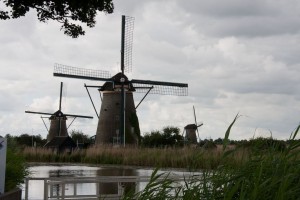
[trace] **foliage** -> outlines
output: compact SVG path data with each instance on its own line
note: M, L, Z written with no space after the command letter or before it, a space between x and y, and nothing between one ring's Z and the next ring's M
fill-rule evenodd
M62 24L61 28L65 34L75 38L80 35L84 35L86 33L78 22L82 23L89 27L94 27L96 22L95 19L97 11L108 13L108 14L113 12L114 6L112 0L64 0L60 1L54 0L50 0L46 1L42 0L29 0L25 1L9 0L2 0L6 7L10 9L9 11L5 10L0 10L0 19L4 20L17 18L25 16L27 12L32 9L36 11L38 20L42 22L47 22L49 19L54 20Z
M240 116L238 113L232 122L229 126L227 130L226 131L225 136L223 140L223 150L225 150L229 142L229 135L232 127L236 121Z
M26 134L22 134L19 136L12 136L9 134L8 134L5 136L10 144L14 146L23 147L27 146L31 147L35 145L38 147L41 147L45 145L46 143L46 139L42 139L41 135L31 135L24 133Z
M5 184L5 191L9 191L19 186L23 182L25 178L29 173L24 157L22 154L20 154L19 150L14 142L14 140L8 139L8 145L6 161L6 165Z
M81 130L72 130L70 134L70 136L76 144L77 142L80 143L89 143L90 141L90 137L82 132Z
M245 141L239 144L238 146L244 148L249 148L253 151L265 151L270 149L271 148L277 151L284 151L287 147L286 142L278 140L271 138L267 138L258 137L258 138L248 140L250 141Z
M173 181L163 174L158 174L158 169L154 170L149 181L143 191L136 193L128 193L121 199L126 200L137 199L142 200L155 199L162 199L160 200L169 199L175 199L177 198L172 196L172 190L174 189L173 182Z
M183 141L184 139L182 135L180 135L180 129L177 127L168 126L163 128L162 132L160 131L153 131L150 133L145 134L145 135L142 139L142 145L146 147L156 147L175 146L183 146Z
M208 140L206 141L205 141L202 147L202 148L207 149L213 149L217 148L217 146L212 140Z
M228 151L223 151L221 160L225 161L214 170L203 170L201 175L194 176L190 179L186 179L183 184L179 184L168 177L162 180L157 180L161 175L154 171L150 181L144 190L135 194L129 194L123 199L181 199L185 200L196 199L222 199L226 200L237 199L277 200L286 199L299 199L300 189L300 141L293 141L293 136L288 147L282 149L282 144L269 139L259 138L251 142L251 148L247 155L248 159L238 165L232 165L227 158L244 148L238 148ZM236 119L235 119L226 132L226 139L224 145L226 149L226 140L228 141L230 130ZM262 149L262 151L257 151L257 149ZM294 132L297 133L299 129Z
M297 199L300 192L299 183L300 185L300 173L299 152L290 152L286 151L283 153L279 153L274 149L270 149L269 151L262 153L258 153L252 154L248 162L245 163L241 166L233 170L226 166L224 166L217 171L212 180L219 191L219 195L225 199Z
M134 194L128 194L122 199L180 199L184 200L197 199L220 199L229 200L234 199L238 200L246 199L269 200L276 200L289 199L287 200L299 199L300 189L300 168L299 149L296 153L294 149L286 150L279 152L271 148L266 154L251 154L249 159L241 165L237 167L233 167L230 165L222 165L214 170L202 170L202 173L185 179L184 183L179 183L167 176L162 179L158 179L164 176L164 174L158 174L157 171L154 171L149 182L146 186L144 190ZM224 159L230 154L224 154L223 159Z
M110 146L95 146L84 149L77 150L71 153L72 154L66 153L56 154L49 149L41 148L34 149L32 148L24 148L23 154L28 162L69 162L80 163L103 164L115 164L135 166L155 167L174 168L182 168L194 170L199 169L215 169L220 165L221 157L220 149L207 150L199 148L144 148L133 146L127 146L124 148L117 148ZM243 162L241 155L243 152L242 148L240 153L239 151L226 159L234 165L239 165L240 162Z

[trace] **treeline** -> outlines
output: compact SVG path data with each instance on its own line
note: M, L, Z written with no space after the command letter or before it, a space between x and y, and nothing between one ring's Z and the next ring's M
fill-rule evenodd
M206 149L215 148L219 145L224 145L224 138L219 138L214 140L212 139L202 139L195 144L191 144L187 141L182 133L180 133L180 128L176 127L169 126L164 128L160 131L153 131L144 135L141 139L141 146L146 147L154 147L158 148L165 147L181 147L189 145L193 145L197 147L201 147ZM257 137L259 138L254 138L247 140L232 140L228 139L228 145L239 147L251 147L255 146L261 149L266 149L270 147L275 147L282 150L288 145L292 142L288 140L278 140L270 137L268 138ZM298 140L293 140L294 142Z
M25 147L42 147L47 143L47 139L42 137L39 133L39 135L32 135L25 133L18 136L14 136L9 134L5 135L5 138L7 138L8 144L12 146ZM86 147L94 143L94 139L90 137L90 136L83 133L82 131L78 130L72 130L69 135L74 141L74 142Z
M42 138L41 135L30 135L26 133L25 133L18 136L13 136L9 134L8 133L5 137L7 140L8 144L12 146L25 147L41 147L45 145L47 141L47 140Z
M145 133L140 139L140 146L145 147L155 148L174 147L182 147L190 144L186 139L178 127L168 126L160 130L151 131L150 133ZM42 147L46 144L47 140L41 137L41 135L30 135L25 133L18 136L13 136L9 134L5 136L9 143L14 143L22 147ZM256 139L242 140L228 140L228 145L241 146L252 146L254 142L261 146L270 146L274 145L283 147L289 144L290 141L278 140L271 138L254 138ZM87 147L95 143L95 138L88 135L79 130L72 130L69 135L73 139L75 143L81 145L81 147ZM202 139L196 144L192 145L205 148L213 148L224 143L224 138L219 138L217 139Z

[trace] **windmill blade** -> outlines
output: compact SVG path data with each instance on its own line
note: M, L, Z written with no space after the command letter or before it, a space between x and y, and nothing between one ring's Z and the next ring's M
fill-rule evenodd
M53 75L55 76L71 78L83 79L101 81L111 81L109 72L100 70L96 70L80 68L73 67L59 64L55 64L54 67L54 71Z
M203 125L202 121L199 125L196 126L199 127Z
M197 134L197 138L200 140L198 128L197 122L195 108L193 104L193 106L194 116L196 128Z
M54 115L54 113L49 113L39 112L29 111L25 111L25 113L37 114L46 115Z
M64 116L69 117L73 117L77 118L75 117L84 118L88 118L92 119L94 117L90 116L78 115L68 114L64 114Z
M197 122L196 118L195 107L193 105L194 116L195 122L196 127L197 126Z
M138 93L139 92L147 92L150 87L154 87L153 88L150 92L152 94L172 95L181 96L187 96L188 94L188 84L184 83L166 82L158 81L144 80L132 79L131 82Z
M121 43L121 70L124 75L124 71L129 72L132 70L132 52L133 36L134 22L134 18L129 16L124 16L123 14L122 19L122 24Z

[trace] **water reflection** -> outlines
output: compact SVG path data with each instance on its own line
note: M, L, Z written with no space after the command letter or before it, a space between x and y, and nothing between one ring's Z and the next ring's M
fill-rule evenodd
M97 170L97 176L138 176L139 174L136 169L120 168L102 168ZM102 194L114 194L118 193L118 183L100 183L99 186L99 193ZM124 192L126 193L130 191L136 192L136 184L132 183L122 183L122 184L124 187Z
M31 166L29 169L31 173L30 177L38 178L59 177L65 177L66 179L76 177L88 177L111 176L150 176L153 171L152 169L139 169L124 167L98 167L94 166L74 165L48 165L44 166ZM117 184L113 183L101 183L98 188L95 183L79 183L81 184L71 185L66 185L65 194L73 194L75 189L77 194L94 194L98 191L102 194L114 194L118 193L118 188ZM29 199L36 200L43 199L44 191L44 181L35 180L33 181L29 181ZM146 183L140 183L136 185L132 183L123 183L125 191L126 192L131 190L136 191L140 191L145 187ZM61 189L59 185L56 185L53 189L53 194L61 194ZM182 175L189 172L176 171L172 171L173 174ZM24 199L25 192L22 192Z
M66 179L74 177L97 177L97 170L100 169L99 167L87 166L60 165L48 165L46 166L33 166L29 167L30 173L30 177L37 178L60 177L65 177ZM44 191L44 181L38 180L29 181L29 199L36 200L43 199ZM77 184L76 189L78 194L89 194L94 191L96 191L96 187L95 184ZM53 186L52 191L54 195L61 194L61 189L58 184ZM74 192L74 188L69 185L66 185L66 189L65 194L71 194ZM25 195L25 191L23 190L22 194L24 199ZM23 188L25 188L24 186L23 184Z

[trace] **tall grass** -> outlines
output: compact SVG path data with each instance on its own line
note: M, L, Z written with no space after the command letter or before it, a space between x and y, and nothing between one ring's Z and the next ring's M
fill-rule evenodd
M214 149L209 149L191 148L187 147L183 148L165 148L161 149L155 148L139 148L135 147L117 148L107 146L105 147L92 147L88 149L75 151L71 154L67 153L56 154L49 150L41 148L34 149L32 148L28 148L24 149L23 154L28 162L66 162L79 163L102 164L107 164L126 165L147 167L170 168L183 168L191 170L204 169L216 169L220 164L231 163L231 165L238 165L246 159L247 149L241 149L229 155L226 159L222 159L223 151L221 147Z
M185 181L185 183L178 186L173 180L166 178L158 181L158 177L163 176L155 171L152 175L151 180L144 191L133 194L127 194L124 199L214 199L223 199L227 200L236 199L275 200L296 199L300 199L300 142L294 140L300 128L299 125L295 131L291 136L292 140L287 148L281 148L279 143L269 143L268 140L260 140L253 142L251 148L238 148L231 151L223 151L219 167L213 170L203 170L202 176L195 176L190 180ZM239 152L244 152L240 149L247 149L247 154L241 157L249 156L244 160L237 165L228 162L233 155ZM237 116L228 129L225 136L228 139L231 127L236 122ZM270 148L264 148L269 145ZM228 145L225 142L224 146Z

